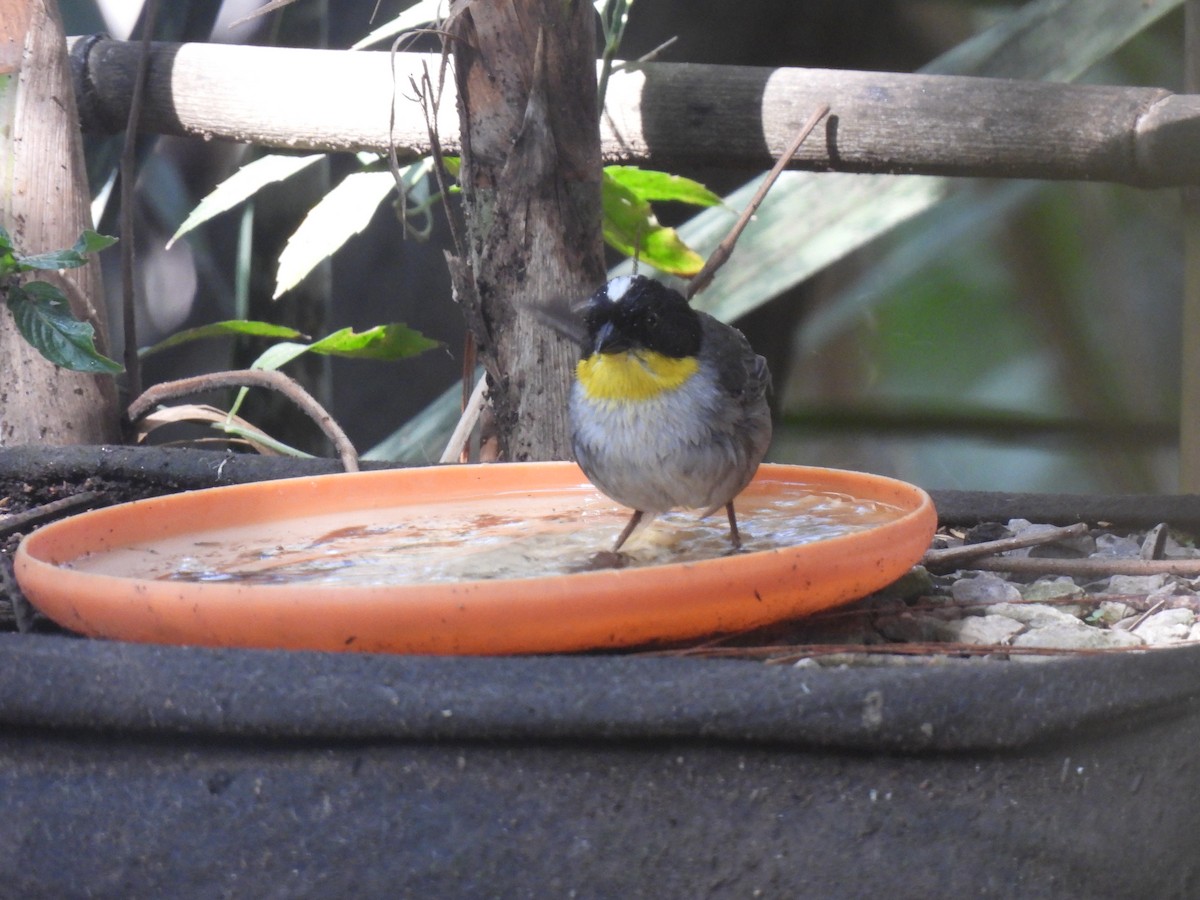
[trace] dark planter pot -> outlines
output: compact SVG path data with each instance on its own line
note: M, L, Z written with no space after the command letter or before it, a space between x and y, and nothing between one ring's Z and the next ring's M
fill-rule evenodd
M0 636L0 858L6 896L67 896L787 897L1190 897L1200 895L1194 840L1200 821L1193 798L1200 793L1200 647L1030 662L952 661L886 668L802 669L748 662L633 657L433 658L172 648L14 634Z

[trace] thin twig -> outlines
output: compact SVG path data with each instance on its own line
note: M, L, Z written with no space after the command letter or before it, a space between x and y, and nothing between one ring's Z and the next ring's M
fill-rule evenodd
M400 211L403 237L407 239L409 231L407 214L408 208L407 195L408 191L400 171L395 136L397 99L399 95L396 68L396 55L403 50L402 45L414 43L423 34L439 34L445 39L446 35L437 29L418 29L400 34L393 41L390 48L389 63L392 92L389 113L388 140L388 158L389 168L395 181L400 200ZM414 80L410 78L410 83L417 95L416 99L421 103L423 108L428 101L424 91L417 86ZM426 123L431 132L435 130L429 123L429 117L426 111ZM436 109L441 96L433 100L436 119ZM435 157L435 165L440 165L440 159Z
M409 81L419 99L430 143L431 155L434 161L433 170L445 213L455 255L461 257L464 252L464 244L462 240L449 203L449 189L446 179L444 156L437 128L437 122L448 63L448 56L444 47L438 87L435 91L427 64L422 63L422 73L420 85L413 79Z
M276 391L287 397L316 423L333 444L347 473L359 470L358 455L346 434L328 412L294 380L278 371L251 369L217 372L158 384L148 389L130 404L127 413L128 420L135 422L159 404L206 391L234 387L265 387Z
M396 108L398 93L395 59L400 43L406 40L407 35L400 35L393 42L390 49L389 63L392 92L389 111L388 138L388 163L395 182L400 201L400 212L403 238L408 239L407 209L407 189L399 169L395 138Z
M1083 559L1000 557L996 556L971 561L966 568L981 571L1004 572L1023 575L1060 575L1070 577L1098 578L1113 575L1143 575L1166 574L1195 578L1200 576L1200 559L1143 560L1136 558L1112 558L1092 557Z
M439 461L441 464L461 461L471 433L487 401L486 397L487 377L486 373L481 376L466 403L459 421L455 428Z
M230 23L229 28L232 29L255 19L276 11L296 2L296 0L271 0L248 14L241 17Z
M1144 593L1132 594L1112 593L1102 593L1086 594L1074 601L1078 603L1089 604L1097 606L1106 602L1123 604L1136 611L1145 611L1165 599L1165 607L1170 609L1183 608L1200 614L1200 597L1189 592L1181 594L1175 594L1163 598ZM1040 603L1071 602L1068 597L1061 600L1053 599L1036 601Z
M1131 633L1136 631L1150 616L1160 611L1166 605L1166 598L1158 598L1156 603L1141 613L1133 623L1126 629Z
M646 651L634 655L645 656L760 659L770 664L788 664L805 658L838 655L895 655L974 656L1007 655L1049 656L1070 655L1088 656L1159 649L1152 645L1137 645L1091 648L1014 647L1006 644L974 644L943 642L904 642L906 643L852 644L771 645L744 647L704 647Z
M97 491L88 490L4 517L0 522L0 539L6 537L71 513L94 504L102 495Z
M710 283L718 270L730 257L738 239L777 179L815 127L830 111L829 104L822 104L808 119L793 142L779 159L764 180L730 232L712 253L701 270L688 285L686 296L689 301Z
M141 377L136 324L136 294L134 284L134 219L137 141L145 87L150 58L153 34L159 5L158 0L148 0L144 7L143 29L140 52L134 76L129 112L120 161L120 199L121 263L124 351L123 355L129 395L135 397L141 393Z
M958 568L960 563L974 559L1013 550L1036 546L1086 534L1089 530L1087 523L1077 523L1069 526L1042 530L1035 533L949 548L928 550L922 560L922 564L931 569Z
M678 36L674 35L641 56L637 58L634 64L642 64L655 61L660 54L678 41Z

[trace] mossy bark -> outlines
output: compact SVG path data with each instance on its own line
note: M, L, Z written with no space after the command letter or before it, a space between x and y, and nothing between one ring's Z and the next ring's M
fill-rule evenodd
M580 0L501 0L467 5L450 22L462 135L462 184L467 235L462 257L450 261L457 298L463 307L490 378L490 397L498 425L502 456L509 460L559 459L571 456L566 411L571 370L578 348L543 325L532 309L556 300L588 296L604 279L600 200L601 169L595 71L595 19L592 4Z

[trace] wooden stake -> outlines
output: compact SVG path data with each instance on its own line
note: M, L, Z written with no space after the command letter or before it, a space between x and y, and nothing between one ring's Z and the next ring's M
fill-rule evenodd
M92 228L88 191L75 98L69 74L62 26L54 0L0 0L0 132L7 136L0 141L0 223L10 231L19 252L38 253L72 246L85 228ZM113 377L84 374L58 368L44 358L20 336L6 307L0 307L0 445L102 443L115 441L119 436L117 394ZM106 318L98 263L64 272L37 272L37 279L55 283L68 298L73 313L96 328L98 350L108 353Z
M1179 491L1186 493L1200 493L1200 187L1184 187L1182 201L1185 258L1182 320L1180 442ZM1185 0L1184 47L1185 89L1192 94L1200 90L1200 0Z

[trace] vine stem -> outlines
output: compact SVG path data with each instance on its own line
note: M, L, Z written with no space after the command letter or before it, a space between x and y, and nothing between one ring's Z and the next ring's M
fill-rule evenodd
M211 390L235 387L264 387L283 394L312 419L333 444L346 472L359 471L358 455L347 435L328 412L294 380L281 372L270 370L250 369L217 372L161 383L149 388L130 404L126 417L134 423L162 403Z

